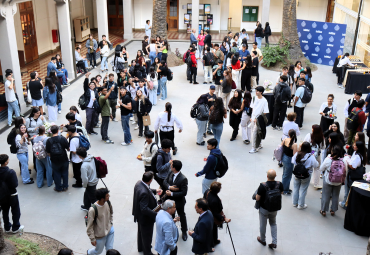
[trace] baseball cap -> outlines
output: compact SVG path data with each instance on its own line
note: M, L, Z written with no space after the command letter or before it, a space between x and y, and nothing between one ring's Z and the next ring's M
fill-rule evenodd
M213 85L211 85L210 88L210 90L215 90L215 86Z

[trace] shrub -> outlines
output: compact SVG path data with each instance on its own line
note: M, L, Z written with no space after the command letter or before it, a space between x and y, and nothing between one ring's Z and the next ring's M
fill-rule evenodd
M277 62L281 62L285 65L287 64L285 60L289 58L289 52L290 42L286 40L284 40L284 46L282 47L279 45L271 47L271 46L264 47L262 50L263 58L263 63L268 67L275 65Z

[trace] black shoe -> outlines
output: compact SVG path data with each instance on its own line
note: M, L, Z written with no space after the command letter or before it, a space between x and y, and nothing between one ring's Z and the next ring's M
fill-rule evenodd
M98 133L94 131L89 134L98 135Z
M204 132L203 137L206 138L206 133L205 134ZM370 163L369 162L369 164L370 164Z
M188 237L187 233L185 232L187 231L183 231L182 233L182 237L183 241L187 241Z
M77 184L73 184L72 187L77 188L82 188L84 186Z
M235 141L233 140L237 139L232 137L230 140L231 141Z
M173 151L173 155L176 155L178 150L176 146Z
M30 178L31 181L33 181L33 178Z
M205 141L203 141L202 140L201 145L205 145Z
M28 182L24 184L33 184L35 182L31 180Z
M205 144L202 142L202 143L198 143L198 142L196 142L197 145L202 146ZM202 143L203 143L203 144Z
M198 82L195 82L193 83L194 85L199 84Z
M188 83L192 84L194 82L191 81Z
M84 212L88 212L88 209L83 206L85 205L81 205L81 210L86 211Z
M203 82L203 84L207 84L207 82Z
M250 145L250 141L249 140L245 140L244 143L248 145L249 143Z
M212 135L213 135L212 131L207 131L207 134Z

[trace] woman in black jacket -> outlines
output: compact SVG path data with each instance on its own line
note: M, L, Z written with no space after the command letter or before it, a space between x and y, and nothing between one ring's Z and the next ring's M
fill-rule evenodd
M139 132L138 137L142 137L143 135L143 116L147 116L150 112L152 108L152 104L149 99L145 97L141 90L137 90L136 92L136 96L135 101L137 102L136 106L137 120L138 120ZM149 130L149 126L145 126L145 131L147 131Z
M262 25L259 23L257 27L254 31L257 44L259 49L261 49L262 40L263 36L263 32Z
M253 65L251 55L248 55L246 60L244 61L245 63L245 67L242 71L241 84L241 88L243 92L246 91L252 91L251 86L251 81L252 71Z
M204 198L206 199L208 203L209 209L212 213L214 218L213 231L213 247L218 244L221 242L218 238L218 227L222 228L223 221L224 222L228 223L232 220L227 218L226 217L223 212L223 206L221 200L218 195L221 189L221 183L216 181L211 184L210 189L206 190L204 194Z
M334 132L337 133L338 133L339 138L343 145L345 145L346 144L344 139L344 135L342 134L340 130L340 126L338 122L335 122L331 125L330 125L328 130L324 131L323 136L324 134L326 147L330 146L329 145L328 139L330 134ZM331 152L331 151L332 150L328 151Z
M269 25L269 22L266 22L265 25L264 33L265 39L265 44L268 45L269 45L269 41L268 40L269 36L271 36L271 29Z
M228 106L230 110L230 113L229 124L233 129L232 137L231 137L230 141L234 141L236 138L238 134L239 125L241 121L241 117L242 113L241 112L242 98L242 94L241 90L238 89L234 91L234 95L229 102Z

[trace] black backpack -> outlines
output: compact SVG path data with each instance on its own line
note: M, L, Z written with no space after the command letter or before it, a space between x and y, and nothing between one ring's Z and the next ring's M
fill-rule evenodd
M164 156L165 154L164 152L160 152L159 149L156 154L155 153L154 157L152 157L151 165L151 169L154 174L158 173L158 171L156 167L158 155L160 154L164 160Z
M264 209L265 209L270 212L281 210L282 204L282 198L280 188L279 190L280 183L281 182L277 181L276 182L275 188L271 190L269 186L268 186L266 182L260 183L265 187L266 191L264 203Z
M309 177L309 173L308 169L304 166L305 163L311 155L307 158L307 159L303 161L297 162L297 164L294 168L293 173L297 179L305 179Z
M212 66L212 68L215 64L214 57L212 53L208 53L206 54L206 58L205 65L208 66Z
M199 104L194 104L191 109L190 114L191 118L196 118L197 116L197 110L199 106Z
M82 109L80 110L85 110L87 107L88 103L86 99L85 94L82 94L79 99L78 102L78 106Z
M205 121L209 119L209 108L207 104L203 104L198 106L197 115L197 119L201 121Z
M58 104L62 103L63 99L61 92L57 90L57 104Z
M10 146L10 151L12 154L16 154L18 150L18 149L16 145L15 138L16 138L16 134L15 130L12 130L8 135L7 139L7 143L12 146Z
M304 94L303 95L300 99L301 99L302 103L306 104L310 102L312 98L312 94L311 90L306 87L308 86L303 85L304 90Z
M348 130L352 131L356 130L359 125L359 114L362 110L363 109L356 110L358 111L354 110L357 108L353 108L350 114L347 119L347 126Z
M60 158L58 159L62 158L65 151L63 149L60 143L60 139L58 136L58 141L53 141L50 148L50 156L53 157Z
M279 93L278 98L280 101L280 102L284 103L290 100L291 96L291 93L289 93L290 91L289 86L283 86L285 87L281 87Z
M221 155L217 155L217 154L212 153L210 154L216 157L216 165L214 171L214 172L218 179L219 178L223 177L226 173L228 169L228 162L225 156L221 153Z
M192 63L193 65L191 58L191 56L190 53L186 60L186 62L188 67L192 67Z
M173 72L169 69L167 67L167 79L168 81L172 81L173 79Z
M0 181L0 204L1 204L8 200L11 194L8 186L5 181L6 181L6 179L10 173L11 170L7 170L3 175Z

